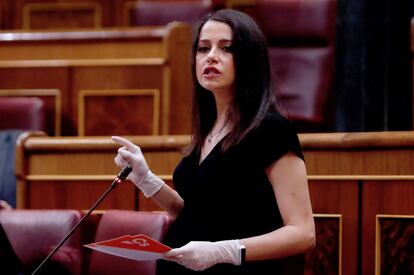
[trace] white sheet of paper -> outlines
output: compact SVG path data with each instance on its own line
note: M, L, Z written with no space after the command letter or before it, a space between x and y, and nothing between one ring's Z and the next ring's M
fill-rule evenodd
M134 260L142 261L151 260L161 259L162 258L160 253L141 251L122 248L118 248L105 246L93 245L84 245L87 247L94 250L113 255Z

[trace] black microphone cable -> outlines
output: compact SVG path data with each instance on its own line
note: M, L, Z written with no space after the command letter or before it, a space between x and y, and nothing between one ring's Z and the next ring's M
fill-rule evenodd
M86 214L73 228L66 236L42 262L34 271L32 275L36 274L42 267L59 249L65 242L75 231L82 223L92 212L102 201L111 191L117 187L119 183L125 180L132 170L132 167L129 165L122 169L121 171L111 184L109 187L101 197L97 200Z

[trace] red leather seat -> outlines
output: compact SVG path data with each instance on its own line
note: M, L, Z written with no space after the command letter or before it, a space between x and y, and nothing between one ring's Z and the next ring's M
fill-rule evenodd
M125 235L133 235L142 233L160 241L166 232L170 222L169 216L163 212L148 212L138 211L116 210L108 210L102 217L99 223L95 239L95 242L101 241L118 237ZM99 252L93 251L90 259L89 274L133 274L148 275L155 274L156 261L134 261L106 254Z
M31 130L35 130L46 131L46 111L44 103L41 99L34 97L0 97L0 130L10 129Z
M78 211L70 210L0 210L0 223L3 236L0 236L4 243L7 240L12 251L6 251L10 254L13 253L16 255L5 255L5 253L0 253L0 257L4 257L0 262L2 262L2 268L8 268L7 264L4 259L10 259L16 256L20 266L15 266L15 272L31 273L48 255L56 246L70 231L80 219L81 215ZM79 239L79 233L75 233L72 237L68 239L58 252L39 270L39 274L80 274L81 270L81 247ZM3 246L0 250L5 248Z
M336 9L336 0L257 0L257 20L268 41L270 60L273 67L281 113L286 113L298 126L298 131L322 131L330 128L333 121L332 91L334 76L334 52Z
M130 11L130 20L129 25L136 26L154 26L165 25L173 21L179 21L193 24L213 10L217 4L213 1L193 0L138 0Z

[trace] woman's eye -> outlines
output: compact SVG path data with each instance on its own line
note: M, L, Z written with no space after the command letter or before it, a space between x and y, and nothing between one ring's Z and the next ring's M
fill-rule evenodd
M205 46L199 46L197 50L198 52L205 53L209 51L209 47Z
M232 48L231 46L225 46L221 49L225 52L227 52L231 53L233 49Z

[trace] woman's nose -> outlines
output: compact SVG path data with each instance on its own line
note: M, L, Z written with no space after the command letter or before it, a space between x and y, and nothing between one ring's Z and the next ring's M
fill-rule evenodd
M211 49L207 56L207 62L209 63L216 62L218 61L218 57L217 52L215 49Z

